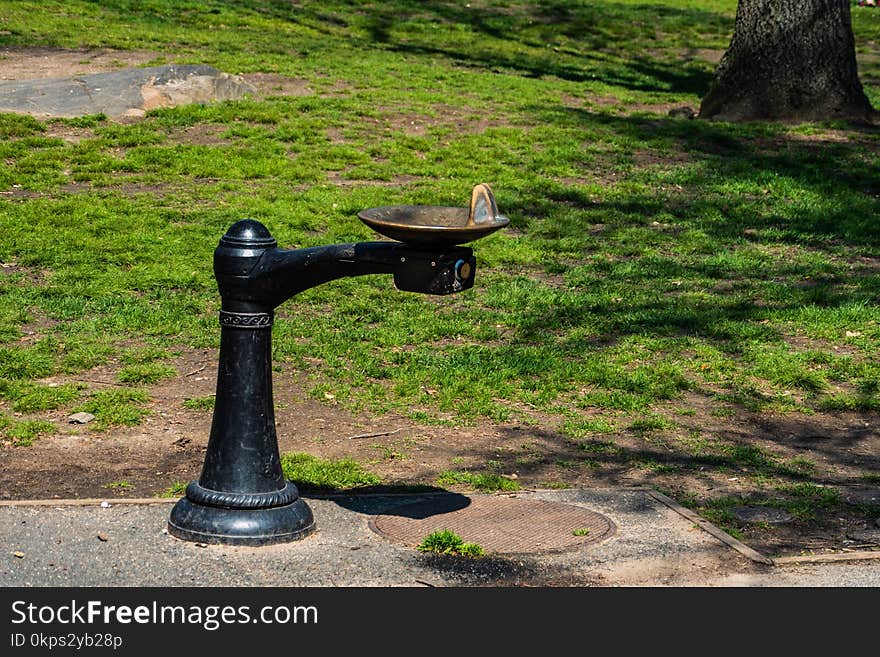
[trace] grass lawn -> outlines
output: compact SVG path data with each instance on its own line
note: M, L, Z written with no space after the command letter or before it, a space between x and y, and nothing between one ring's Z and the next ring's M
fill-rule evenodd
M93 413L98 431L136 425L148 414L149 391L178 375L173 358L183 350L218 348L218 299L209 262L218 239L232 222L248 216L262 221L285 247L376 239L355 215L367 207L395 204L465 205L474 184L488 182L511 226L474 244L478 265L475 289L442 299L398 292L388 276L344 279L309 290L281 307L274 331L275 362L296 375L311 399L374 415L394 413L427 426L515 425L546 434L579 454L575 459L518 447L504 464L441 468L447 484L544 462L556 468L526 485L570 485L626 470L632 480L654 483L739 536L752 537L729 513L735 505L758 503L788 509L803 523L846 512L866 522L880 515L877 505L846 506L837 489L877 485L880 460L857 441L817 453L790 439L800 426L834 427L839 418L875 425L880 409L880 132L833 123L797 125L707 123L668 115L672 107L697 107L732 33L735 0L380 2L16 0L0 6L0 47L102 48L155 53L148 63L206 63L231 73L276 75L280 91L245 100L151 111L141 120L118 123L101 116L54 120L0 113L0 442L25 450L54 432L46 411ZM852 7L862 82L875 106L880 106L880 11ZM94 391L73 381L112 363L119 377L113 390ZM283 80L298 80L301 93L281 94Z

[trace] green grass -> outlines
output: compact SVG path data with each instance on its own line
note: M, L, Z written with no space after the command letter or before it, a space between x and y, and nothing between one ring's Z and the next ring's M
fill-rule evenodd
M877 393L848 393L845 386L879 374L870 357L877 343L876 276L850 267L850 259L873 252L877 202L863 193L877 154L868 136L844 144L803 142L799 127L686 123L644 110L659 103L697 102L713 71L709 61L680 58L681 47L724 48L732 25L732 4L707 1L679 9L657 3L550 3L545 6L482 7L478 22L471 10L389 3L380 8L301 3L294 15L276 4L258 2L203 11L188 3L96 7L83 1L67 4L62 22L50 3L16 3L0 42L89 46L81 30L99 24L103 47L189 47L185 56L241 71L262 70L306 77L319 89L312 96L251 100L155 111L142 122L123 126L100 116L58 122L5 116L0 184L41 193L20 203L0 199L4 220L0 259L48 275L38 282L17 273L2 280L10 306L24 300L30 316L63 322L29 347L3 346L1 377L27 380L101 364L125 339L149 337L156 345L122 355L119 382L149 386L173 374L160 360L174 345L217 346L216 326L209 320L217 302L209 265L215 240L232 221L246 215L265 221L284 245L372 238L353 216L363 207L396 202L462 204L475 180L490 180L513 227L481 242L477 290L440 302L394 291L385 277L341 281L309 291L280 310L275 357L308 371L319 400L327 392L352 409L397 410L426 421L510 420L521 403L639 414L679 399L683 392L711 385L744 405L771 410L874 410ZM581 425L569 415L563 430L576 438L609 430L604 417ZM223 136L214 143L178 143L181 129L208 128ZM93 131L75 144L44 135L64 125ZM310 56L293 63L275 45L292 39ZM0 335L15 334L23 319L14 313L0 313ZM821 341L809 354L787 342L803 334ZM342 92L326 91L317 72L347 81ZM393 118L402 111L425 129L413 135ZM833 346L852 343L856 353L846 360L834 356ZM89 193L60 193L60 186L74 180ZM381 184L403 174L412 180L395 188ZM319 50L309 49L317 25L323 28ZM403 66L412 77L406 89L396 83ZM862 41L877 33L870 25L858 25ZM361 184L338 187L331 180L340 175ZM144 194L139 184L174 193ZM616 104L593 104L596 96L616 99ZM650 60L628 54L649 47ZM640 162L644 153L657 153L654 164ZM358 45L357 67L346 52Z
M185 492L188 482L182 482L178 481L156 494L157 497L166 498L177 498L182 496Z
M570 417L564 421L560 427L560 431L565 435L575 440L598 434L605 434L614 432L617 429L615 424L603 418L588 418Z
M0 442L8 441L15 447L28 447L32 445L36 439L42 436L55 433L56 429L55 425L51 422L44 420L35 420L31 419L21 420L16 420L0 413Z
M284 247L376 239L356 217L363 208L394 204L464 205L474 184L488 181L511 225L473 245L478 259L475 289L440 299L397 291L388 275L342 279L304 292L279 308L273 331L274 361L315 399L358 412L400 414L416 421L450 427L483 422L547 424L586 449L588 466L615 460L653 475L673 472L675 461L603 447L617 433L653 445L663 440L699 467L747 474L754 482L805 484L822 473L816 464L776 456L772 445L745 447L718 435L698 450L681 437L704 414L716 423L748 413L787 418L818 413L871 413L880 409L880 279L876 266L880 245L880 154L877 133L831 123L800 125L706 123L668 116L671 105L698 106L733 31L734 0L657 1L411 3L150 0L141 2L21 1L4 5L0 46L136 49L157 53L155 62L207 63L232 73L271 73L300 81L305 93L154 110L142 120L121 124L101 115L59 120L0 114L0 407L15 423L41 422L44 410L92 411L98 431L139 423L149 410L143 386L160 384L175 373L168 361L183 349L217 349L219 301L210 263L218 238L243 216L263 221ZM853 7L856 48L867 95L880 106L880 13ZM493 473L446 472L441 483L502 491L517 483ZM120 386L90 394L73 382L98 366L112 368ZM344 487L374 484L364 473L331 476L319 486ZM186 399L185 408L209 409L214 398ZM697 418L689 407L693 395L703 401Z
M106 430L114 427L138 425L149 412L143 405L149 401L149 395L141 390L124 388L120 389L102 390L94 392L80 405L74 408L73 412L87 412L94 415L95 419L89 426L97 430Z
M650 414L634 420L628 428L635 433L644 434L659 431L672 430L676 428L675 424L666 418L657 414Z
M24 413L60 408L76 400L80 394L81 386L76 384L48 385L43 385L27 381L12 381L0 379L0 398L11 401L12 411Z
M289 453L283 455L281 460L284 476L302 490L309 491L332 491L345 490L381 484L381 479L376 475L367 471L353 459L348 457L335 460L321 459L305 453Z
M455 487L462 486L471 490L487 493L502 491L514 491L522 489L517 481L495 473L481 473L462 471L448 470L439 474L437 478L437 485L445 487Z
M810 520L815 517L817 508L834 508L840 503L840 494L838 490L832 487L819 485L809 482L796 484L788 484L777 487L778 491L784 495L784 499L774 504L790 512L796 518L803 520Z
M612 441L604 440L592 439L579 443L579 447L588 454L599 455L611 455L620 453L620 448Z
M183 407L192 410L202 410L204 411L213 410L215 402L215 395L208 395L210 396L189 398L185 399L182 403Z
M840 493L836 488L807 482L777 485L774 492L763 493L755 498L738 495L725 496L707 499L697 499L685 496L681 502L700 513L700 515L722 528L736 538L743 538L743 527L731 511L732 507L743 505L763 506L782 509L791 514L792 522L801 523L808 523L816 519L818 512L823 509L835 510L840 504Z
M725 506L712 505L697 507L697 510L702 517L719 527L735 539L742 540L746 538L735 517Z
M119 382L129 384L140 384L147 385L154 384L164 379L176 377L177 372L173 367L159 363L147 363L143 364L138 364L128 365L121 368L118 373L117 378Z
M425 537L416 549L422 552L428 552L445 555L451 555L469 557L477 557L484 556L484 550L480 545L472 542L466 542L460 537L452 531L448 529L442 529L431 533Z

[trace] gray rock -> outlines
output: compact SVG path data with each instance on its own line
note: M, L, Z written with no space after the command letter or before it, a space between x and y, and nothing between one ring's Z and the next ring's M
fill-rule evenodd
M227 74L207 65L169 65L160 67L129 68L116 71L71 77L0 81L0 112L24 113L43 118L62 117L68 118L93 114L103 114L112 118L143 116L148 110L197 103L239 99L258 90L239 76Z
M78 424L85 424L90 422L96 418L93 414L86 412L79 412L71 415L68 419L69 423Z

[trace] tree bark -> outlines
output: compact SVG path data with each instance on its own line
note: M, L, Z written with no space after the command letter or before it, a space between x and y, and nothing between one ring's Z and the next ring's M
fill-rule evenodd
M732 40L718 67L713 85L701 103L699 118L729 121L767 120L796 122L841 119L856 123L868 123L879 117L867 98L858 77L849 0L739 0Z

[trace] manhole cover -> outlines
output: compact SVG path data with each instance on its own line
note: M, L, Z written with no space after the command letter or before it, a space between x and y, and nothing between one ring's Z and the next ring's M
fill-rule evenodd
M389 540L412 547L419 545L427 535L440 530L451 530L465 541L479 544L487 553L513 554L562 550L599 542L613 534L615 526L607 517L581 507L548 501L496 496L476 496L467 498L468 503L452 510L448 501L439 496L435 499L401 505L384 514L375 516L370 521L371 529Z
M771 507L751 506L738 506L730 509L731 512L739 521L749 523L768 523L772 524L784 523L789 521L793 518L786 510Z

